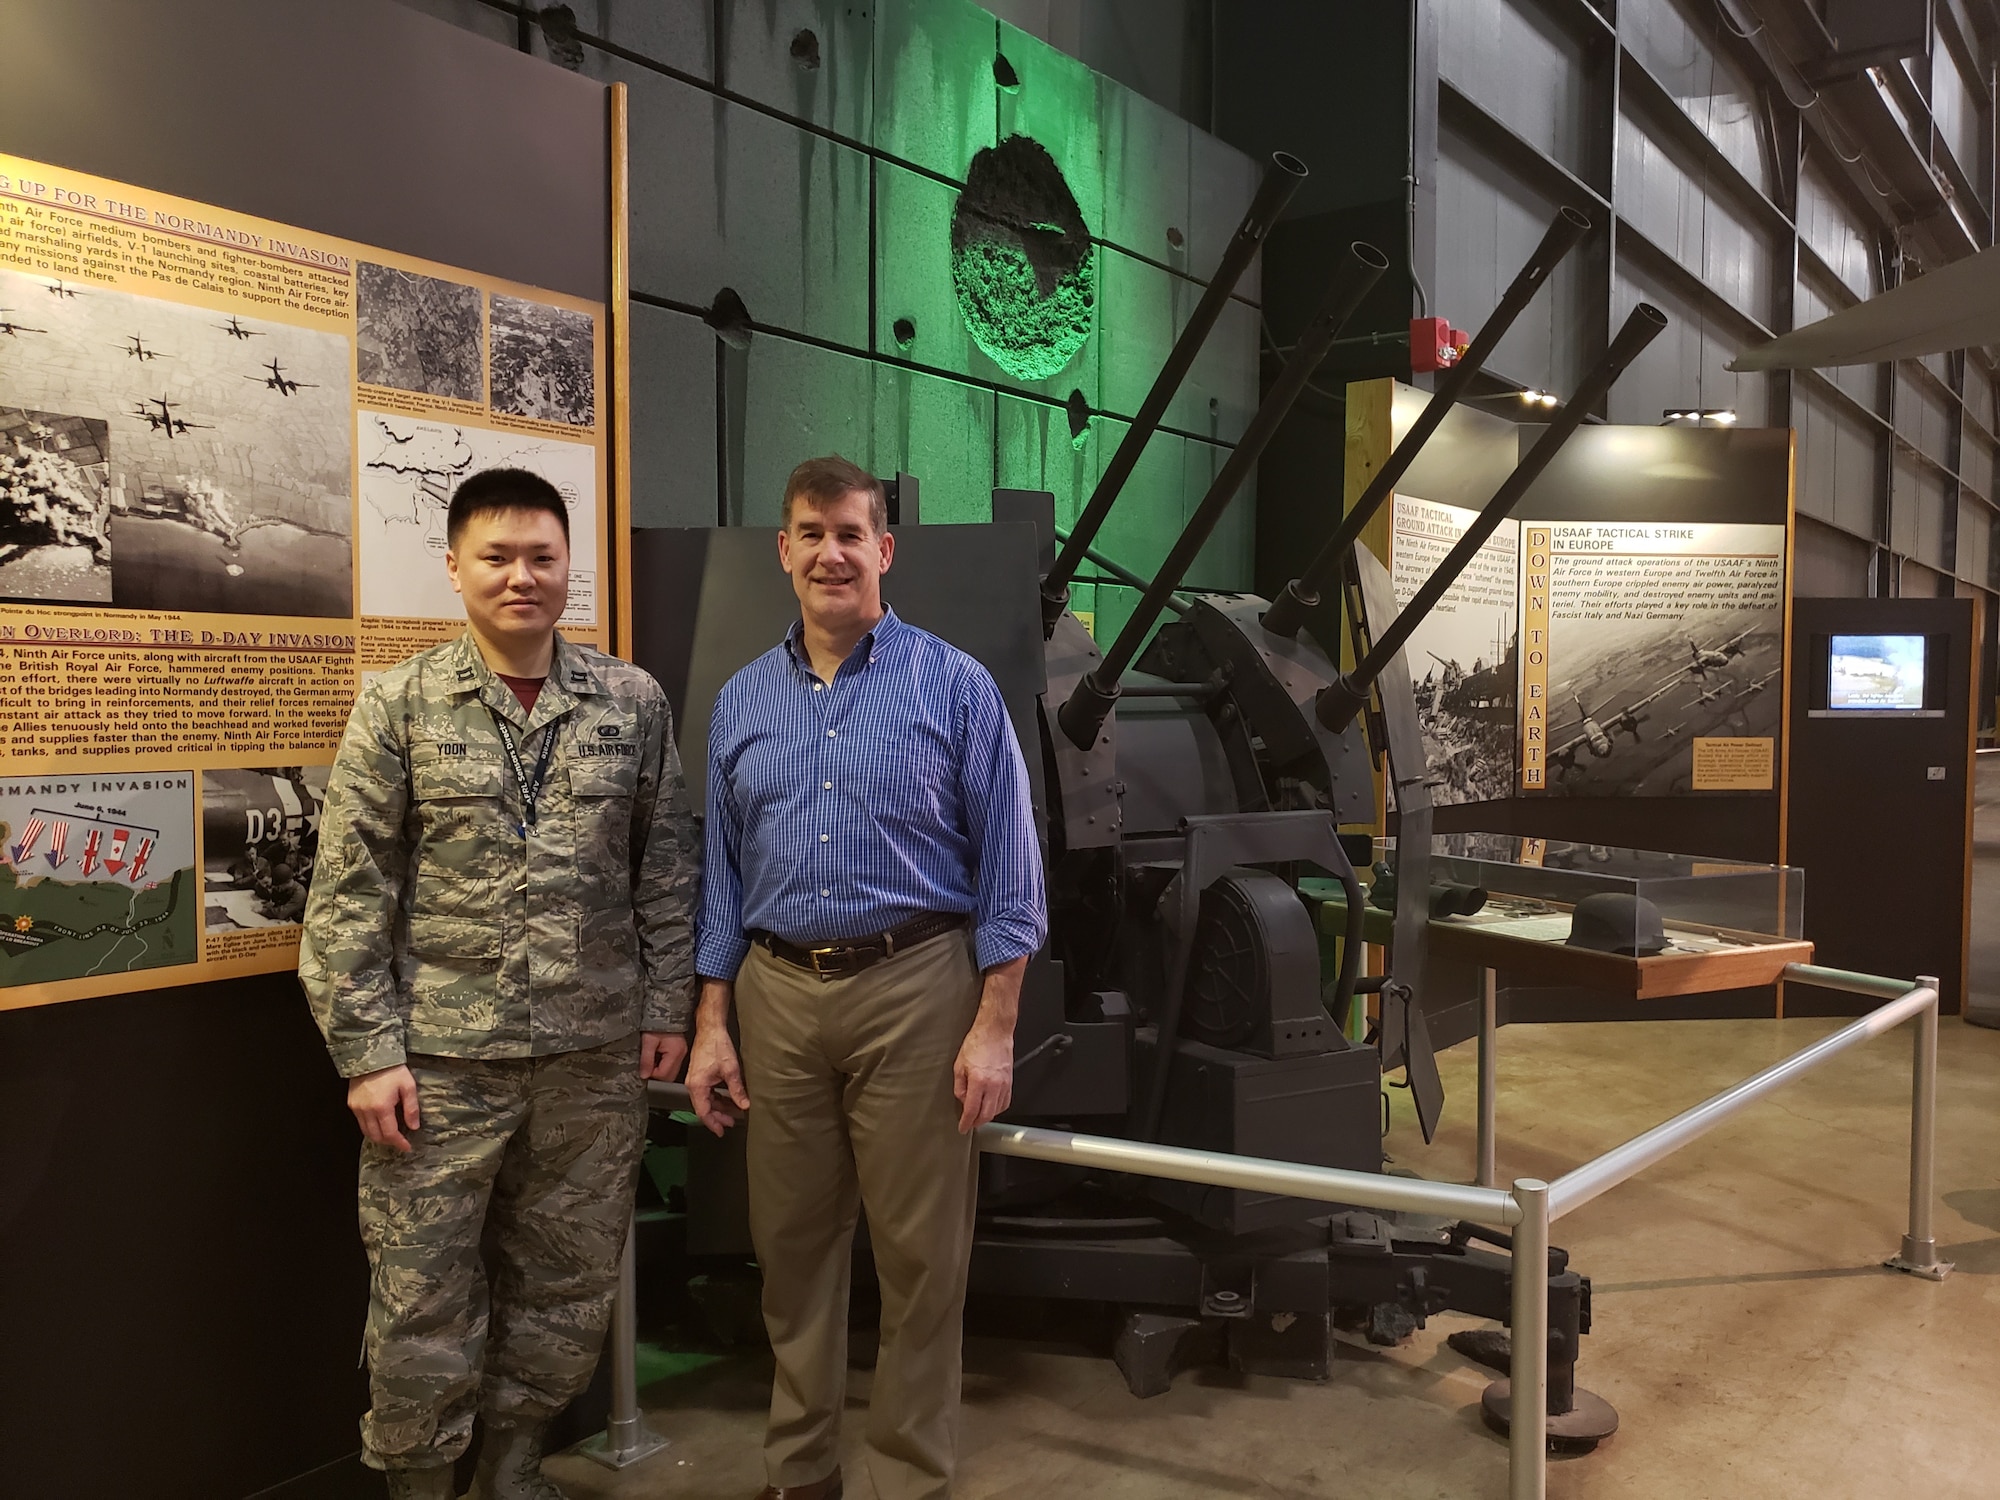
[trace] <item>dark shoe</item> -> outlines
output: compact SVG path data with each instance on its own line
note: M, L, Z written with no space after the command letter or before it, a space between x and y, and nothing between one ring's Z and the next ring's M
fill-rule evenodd
M786 1486L768 1486L758 1495L757 1500L840 1500L843 1492L843 1482L840 1470L837 1466L832 1474L824 1479L810 1484Z
M505 1425L490 1421L485 1423L475 1478L466 1500L567 1500L562 1491L541 1472L546 1421L526 1422Z
M452 1466L447 1465L433 1468L392 1470L384 1471L389 1500L457 1500Z

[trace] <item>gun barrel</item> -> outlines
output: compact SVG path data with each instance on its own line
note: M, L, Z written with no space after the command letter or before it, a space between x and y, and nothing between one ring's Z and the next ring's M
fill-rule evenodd
M1268 164L1259 189L1208 284L1116 451L1106 466L1069 539L1042 584L1044 627L1048 631L1066 606L1068 586L1174 396L1229 299L1238 280L1308 171L1303 163L1286 152L1276 152Z
M1122 584L1143 592L1148 586L1148 580L1119 563L1114 559L1094 548L1085 548L1084 556L1098 568ZM1167 607L1173 609L1178 613L1186 613L1191 606L1171 596L1167 599ZM1056 528L1057 540L1067 542L1070 536L1060 528Z
M1080 681L1057 715L1066 735L1080 748L1092 746L1118 695L1118 683L1168 598L1179 585L1218 521L1339 333L1387 265L1387 258L1375 246L1356 240L1340 262L1323 303L1297 343L1292 354L1128 620L1098 666Z
M1533 253L1514 278L1464 354L1443 377L1423 411L1299 578L1288 583L1261 620L1267 630L1288 637L1295 636L1309 609L1318 603L1320 589L1336 575L1348 548L1378 510L1434 432L1467 389L1495 347L1550 274L1590 227L1590 220L1575 208L1565 207L1558 212Z
M1667 326L1666 316L1650 304L1637 304L1607 351L1448 554L1370 648L1356 668L1320 691L1315 708L1320 722L1334 732L1342 731L1366 703L1370 687L1437 603L1632 360Z

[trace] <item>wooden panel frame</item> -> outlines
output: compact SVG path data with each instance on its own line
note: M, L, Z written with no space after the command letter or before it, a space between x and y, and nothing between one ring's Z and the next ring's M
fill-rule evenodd
M607 105L609 113L610 285L606 311L611 333L611 439L609 457L611 480L608 513L613 582L611 653L631 660L634 648L631 551L632 503L630 366L631 346L630 283L630 187L629 97L626 83L614 82L609 86Z

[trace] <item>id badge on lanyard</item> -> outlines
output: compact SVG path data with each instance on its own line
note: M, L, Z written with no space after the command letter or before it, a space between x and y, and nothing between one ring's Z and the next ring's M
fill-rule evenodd
M551 763L558 730L554 721L544 726L540 748L531 772L527 768L512 727L489 703L488 711L501 742L510 768L522 792L524 817L516 824L516 833L525 840L528 829L536 825L538 801Z

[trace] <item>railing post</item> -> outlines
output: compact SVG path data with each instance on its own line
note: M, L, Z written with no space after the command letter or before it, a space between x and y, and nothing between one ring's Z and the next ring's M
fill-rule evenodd
M581 1449L586 1456L612 1469L623 1469L668 1447L668 1441L653 1433L645 1422L638 1405L636 1305L636 1218L629 1222L609 1330L609 1357L611 1364L611 1399L605 1432L587 1441Z
M1903 1238L1900 1254L1887 1263L1890 1267L1934 1280L1943 1280L1953 1268L1938 1258L1933 1228L1936 1076L1940 1001L1937 977L1919 976L1916 983L1932 992L1929 1005L1917 1016L1913 1040L1913 1061L1909 1201L1909 1231Z
M1510 1414L1510 1500L1546 1500L1547 1398L1549 1356L1548 1275L1550 1228L1548 1183L1535 1179L1516 1179L1511 1193L1523 1212L1521 1222L1514 1228L1512 1244Z
M1497 972L1487 967L1483 970L1481 1021L1478 1042L1478 1102L1476 1186L1495 1187L1497 1180Z

